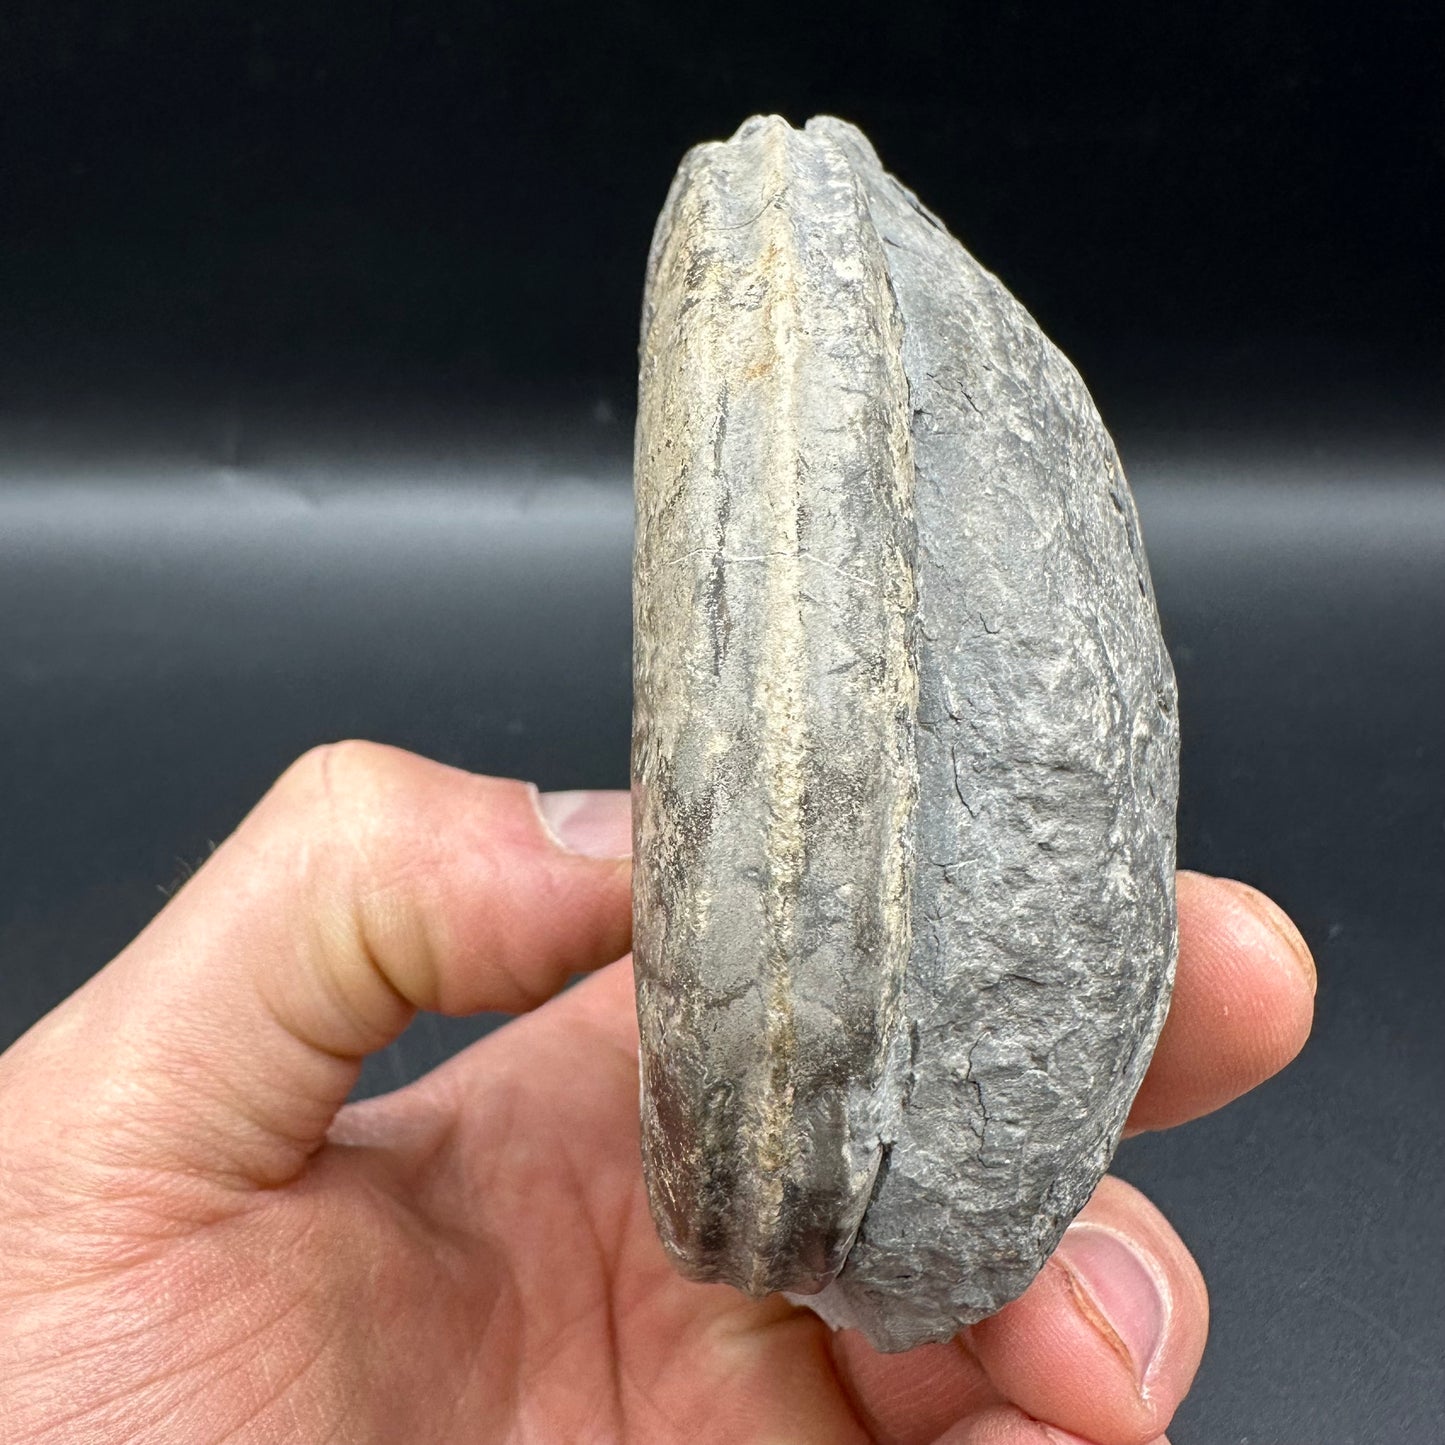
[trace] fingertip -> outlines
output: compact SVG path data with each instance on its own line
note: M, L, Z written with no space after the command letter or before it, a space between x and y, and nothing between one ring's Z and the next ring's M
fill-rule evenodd
M998 1391L1033 1418L1088 1440L1115 1445L1145 1445L1158 1439L1191 1384L1203 1352L1208 1322L1207 1292L1196 1264L1167 1221L1140 1192L1109 1176L1069 1230L1044 1270L1020 1299L968 1331L973 1351Z
M532 788L532 799L548 833L560 848L567 852L595 859L623 860L631 856L631 800L629 792L617 790L578 790L541 793Z
M1316 977L1310 950L1281 908L1249 885L1182 870L1178 877L1180 947L1173 996L1151 1065L1130 1113L1129 1132L1168 1127L1211 1112L1253 1088L1286 1066L1304 1046L1312 1026Z
M1201 880L1196 886L1206 888L1211 884L1229 891L1250 913L1255 923L1260 924L1275 936L1298 971L1312 998L1316 995L1318 981L1317 968L1312 952L1300 931L1288 914L1267 895L1252 885L1235 879L1192 873L1191 878Z

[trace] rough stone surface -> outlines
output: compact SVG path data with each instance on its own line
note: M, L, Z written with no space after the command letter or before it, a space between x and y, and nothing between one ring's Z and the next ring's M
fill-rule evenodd
M880 164L857 129L825 117L796 132L778 118L753 118L731 139L689 152L657 225L644 306L636 478L635 951L642 1044L644 1163L659 1233L680 1269L759 1293L784 1288L888 1350L946 1337L1022 1292L1105 1170L1164 1018L1176 949L1173 883L1178 741L1175 694L1130 495L1112 444L1078 375L1018 304Z

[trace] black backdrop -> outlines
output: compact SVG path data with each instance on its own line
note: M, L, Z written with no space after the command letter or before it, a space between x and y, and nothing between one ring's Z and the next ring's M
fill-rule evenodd
M628 459L635 311L649 228L679 153L757 110L839 113L865 126L884 157L1022 297L1089 379L1134 478L1180 689L1185 741L1181 860L1260 882L1297 914L1321 963L1320 1027L1294 1070L1217 1118L1124 1147L1118 1166L1169 1210L1212 1281L1215 1330L1198 1385L1172 1435L1187 1442L1437 1442L1441 1437L1442 570L1445 536L1437 405L1441 311L1440 68L1433 6L1397 4L751 6L487 4L55 1L0 10L0 1046L120 947L291 756L320 739L359 733L554 787L626 781ZM424 1021L366 1071L369 1090L409 1078L485 1025Z
M1137 345L1207 350L1215 365L1238 371L1258 345L1328 350L1351 386L1396 387L1437 341L1440 289L1438 42L1433 6L1228 0L1208 5L939 4L887 5L506 5L468 0L220 0L150 4L49 0L0 13L0 99L5 112L7 370L19 392L46 387L63 361L109 390L117 366L233 385L313 389L327 382L476 389L581 379L626 392L641 253L673 165L693 140L726 134L752 110L844 113L1010 283L1105 394L1151 379L1155 361Z

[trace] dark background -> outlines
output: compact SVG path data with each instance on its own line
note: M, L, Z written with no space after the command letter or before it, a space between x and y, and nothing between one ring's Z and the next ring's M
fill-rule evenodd
M1022 298L1088 378L1134 480L1181 692L1184 744L1181 861L1258 882L1293 911L1317 953L1321 977L1317 1036L1289 1073L1213 1119L1124 1146L1118 1167L1169 1211L1212 1282L1214 1333L1196 1389L1170 1433L1177 1445L1437 1444L1442 1435L1442 737L1441 156L1438 14L1427 4L749 6L238 3L52 3L0 11L0 1047L129 938L292 756L317 740L361 734L553 787L626 783L630 406L642 257L674 164L692 141L727 134L751 111L836 112L864 125L887 161ZM424 1020L366 1071L368 1090L410 1078L482 1026Z

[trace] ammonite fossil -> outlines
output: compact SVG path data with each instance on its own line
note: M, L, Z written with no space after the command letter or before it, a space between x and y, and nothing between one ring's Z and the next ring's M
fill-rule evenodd
M882 166L858 129L826 117L797 130L773 116L685 156L659 220L646 275L636 450L635 653L635 960L642 1045L644 1166L660 1236L681 1271L759 1294L785 1290L888 1350L948 1337L1024 1290L1106 1168L1165 1015L1176 950L1174 847L1178 744L1175 690L1129 490L1112 443L1078 374L1007 290Z

